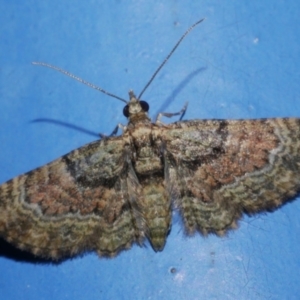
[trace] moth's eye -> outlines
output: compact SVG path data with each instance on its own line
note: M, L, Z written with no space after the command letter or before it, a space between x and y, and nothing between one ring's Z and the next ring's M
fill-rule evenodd
M149 104L145 101L140 101L140 104L144 112L148 112L149 108Z
M129 116L129 107L127 104L123 109L123 114L127 119Z

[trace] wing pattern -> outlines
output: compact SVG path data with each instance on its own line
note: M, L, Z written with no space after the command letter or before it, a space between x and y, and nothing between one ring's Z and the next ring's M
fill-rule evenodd
M245 213L251 214L276 208L294 196L300 189L300 119L281 119L241 120L199 120L179 122L164 126L140 123L126 129L122 136L107 138L84 146L42 167L10 180L0 186L0 236L20 248L41 256L57 259L62 257L74 255L81 252L94 250L101 256L114 256L121 250L130 248L133 243L143 244L144 239L148 237L155 251L163 250L171 224L171 204L181 212L187 234L192 234L197 231L203 234L212 233L223 235L228 229L235 228L237 220Z
M165 144L166 177L170 195L175 199L176 206L180 209L187 233L192 235L196 230L204 234L212 232L222 235L229 229L236 227L236 222L244 212L251 214L274 209L295 195L300 190L300 119L284 119L236 120L228 121L224 120L190 121L174 124L171 129L164 132L163 137Z
M144 237L144 228L138 206L130 204L137 191L135 187L137 183L129 164L126 164L126 151L124 151L124 140L120 137L109 140L97 141L72 152L42 167L15 178L2 185L0 189L0 231L2 236L20 248L28 250L37 255L56 258L74 254L86 250L95 250L101 255L113 255L122 249L130 247L133 242L141 243ZM132 196L127 192L131 188Z

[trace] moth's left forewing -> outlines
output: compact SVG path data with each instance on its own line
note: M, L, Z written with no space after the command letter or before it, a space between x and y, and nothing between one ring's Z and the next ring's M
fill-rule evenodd
M138 228L135 219L137 207L131 207L128 192L128 185L133 184L128 182L129 167L127 158L126 143L121 136L91 143L68 154L42 167L15 178L0 186L0 235L19 248L28 250L40 256L56 258L73 255L86 250L95 250L101 255L113 256L121 250L129 247L135 241L140 242L143 238L143 228Z
M205 234L211 231L222 235L227 229L236 227L236 222L241 216L243 212L253 213L274 208L281 204L295 194L300 188L299 160L300 156L299 119L264 119L262 120L199 120L173 123L162 132L162 139L165 145L166 177L166 182L170 195L175 195L175 201L181 212L187 232L191 234L197 230Z

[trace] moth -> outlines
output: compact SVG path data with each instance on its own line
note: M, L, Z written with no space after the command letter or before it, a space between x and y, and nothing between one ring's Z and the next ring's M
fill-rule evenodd
M163 251L171 225L172 208L179 209L187 235L199 232L204 235L214 233L221 236L231 229L236 228L237 222L244 213L251 214L275 209L294 197L300 189L300 119L292 118L245 120L200 120L180 121L167 125L162 123L159 118L153 124L148 116L149 105L144 101L140 100L143 93L189 31L204 20L200 20L189 28L154 74L140 95L136 97L133 91L129 91L129 102L88 83L73 75L56 67L42 63L37 63L57 70L120 100L126 102L123 112L128 119L128 124L121 127L123 133L117 137L118 126L113 134L79 148L46 165L12 179L0 186L0 236L17 247L31 252L36 255L53 259L59 259L87 251L95 251L101 256L113 257L122 250L130 248L134 243L142 245L147 238L155 251ZM177 114L161 114L169 117L176 115L183 115L185 108Z

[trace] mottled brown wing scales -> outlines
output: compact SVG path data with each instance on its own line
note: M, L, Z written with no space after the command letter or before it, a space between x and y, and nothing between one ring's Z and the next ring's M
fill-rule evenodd
M300 188L300 175L299 168L300 152L299 119L267 119L266 120L208 121L193 121L173 124L163 134L168 160L174 162L167 178L168 185L172 187L178 187L175 193L181 195L176 197L176 206L180 209L187 232L191 234L197 230L204 234L212 232L222 235L226 230L236 227L236 222L241 216L243 212L253 213L272 209L280 205L295 195Z
M62 157L54 162L15 178L0 186L0 235L18 247L32 252L37 255L56 259L85 251L95 250L99 255L112 256L136 243L141 245L147 236L155 251L161 251L164 247L171 224L171 202L180 210L187 234L192 234L197 231L203 234L212 233L223 235L228 229L235 228L238 220L244 212L251 214L276 208L295 195L300 189L300 119L266 119L264 120L241 120L231 121L217 120L189 121L160 126L147 122L129 126L122 136L106 139L89 144Z
M214 232L220 235L224 234L224 229L229 228L235 228L235 217L239 216L241 212L238 212L234 203L228 203L218 200L213 201L214 197L214 191L219 185L207 174L207 179L200 175L199 177L186 166L182 163L178 170L179 173L177 178L181 178L177 183L181 190L181 196L177 198L176 205L181 212L187 233L192 235L197 230L205 235L210 232ZM209 181L213 185L209 186Z
M28 250L36 254L47 257L58 258L87 250L96 250L99 255L113 256L121 250L130 247L134 241L141 243L144 237L144 231L142 226L136 227L136 207L131 207L127 190L127 167L125 161L122 157L124 152L123 142L121 138L115 138L109 142L104 141L93 143L73 152L66 156L40 168L18 177L4 184L0 188L0 234L20 248Z
M252 213L265 210L270 210L277 207L296 194L300 189L300 136L299 131L300 127L300 123L298 119L276 119L267 121L274 128L274 132L280 141L277 148L270 152L269 159L270 163L260 170L251 175L246 178L242 178L239 190L236 193L243 205L244 211Z

